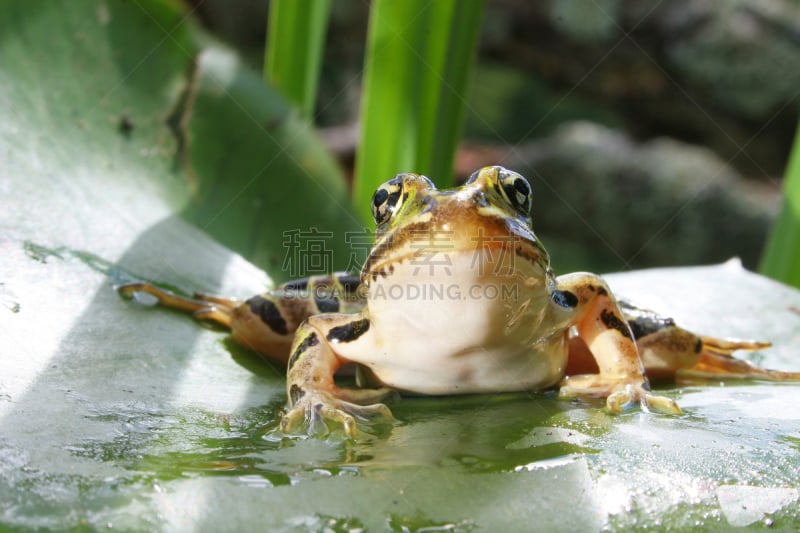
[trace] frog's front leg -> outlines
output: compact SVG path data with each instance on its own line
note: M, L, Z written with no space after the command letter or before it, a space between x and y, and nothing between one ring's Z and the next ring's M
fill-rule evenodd
M559 306L570 308L574 318L572 324L593 355L599 370L598 374L588 374L566 377L562 382L560 392L561 397L606 397L608 410L620 413L626 405L636 401L663 411L680 414L680 409L672 399L652 394L644 374L644 369L630 328L605 282L596 275L585 273L575 273L557 278L557 291L553 297Z
M318 422L329 420L340 423L350 437L356 432L356 418L364 420L377 416L389 420L393 419L390 410L383 403L376 403L395 392L388 388L366 389L343 388L335 385L334 376L339 368L346 363L353 361L342 354L351 343L355 343L369 330L369 320L360 314L325 314L311 317L300 326L295 337L288 363L287 380L288 411L281 421L281 429L285 432L290 432L297 421L303 420L311 432Z

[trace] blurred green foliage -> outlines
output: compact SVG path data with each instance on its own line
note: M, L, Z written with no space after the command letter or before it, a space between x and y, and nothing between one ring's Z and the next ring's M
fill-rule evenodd
M800 288L800 127L799 127L786 171L784 183L784 197L781 211L773 226L762 261L761 272L766 275Z
M409 171L427 174L444 186L452 183L454 157L463 126L467 91L480 29L483 0L441 0L433 3L423 0L377 0L371 5L361 112L361 132L352 195L365 223L370 219L369 200L378 185L397 173ZM271 4L264 79L274 84L311 119L319 73L330 3L304 0L297 2L278 0Z
M300 109L304 117L310 120L313 116L327 24L330 12L330 0L273 0L270 4L264 72L265 80L279 89L281 93Z
M369 217L369 199L378 185L397 173L410 171L428 175L442 185L449 185L452 181L454 155L459 141L463 124L467 87L476 49L483 6L482 0L442 0L435 2L416 0L397 2L393 0L378 0L373 4L370 17L364 88L361 111L361 136L357 155L353 197L364 218Z

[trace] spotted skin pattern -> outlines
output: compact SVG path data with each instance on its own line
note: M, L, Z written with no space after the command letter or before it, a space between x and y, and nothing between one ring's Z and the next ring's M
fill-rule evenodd
M151 293L162 303L231 329L233 339L287 368L287 410L280 426L289 433L298 425L319 426L316 422L339 423L348 435L356 435L358 420L392 417L382 400L397 392L434 395L544 389L558 384L561 398L604 398L609 412L619 412L635 404L671 413L681 413L674 400L651 393L648 380L692 374L782 380L800 380L800 374L767 370L731 356L734 351L765 349L770 343L719 339L698 335L679 327L673 320L616 299L603 279L587 272L554 276L547 252L533 233L531 213L533 194L528 180L516 173L497 166L478 169L462 187L439 191L427 177L401 173L378 187L370 205L376 224L376 242L359 275L339 273L294 280L244 301L199 294L187 299L144 282L119 287L120 294ZM339 387L333 378L340 368L351 363L363 370L377 388ZM446 282L462 297L414 298L410 292ZM497 296L488 298L469 292L473 288L498 289ZM422 260L440 255L439 270Z

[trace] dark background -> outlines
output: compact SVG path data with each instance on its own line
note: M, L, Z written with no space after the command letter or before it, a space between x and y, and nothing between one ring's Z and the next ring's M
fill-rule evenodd
M461 179L481 165L500 163L527 175L534 185L534 228L550 250L556 269L610 271L657 266L715 263L738 255L749 269L757 267L770 225L780 207L780 183L795 131L800 103L800 3L795 1L715 0L564 0L558 1L488 0L485 7L481 40L468 101L464 140L455 165ZM332 7L315 122L346 168L350 169L356 148L359 99L370 2L361 0L335 0ZM193 0L198 16L212 32L239 50L255 69L262 69L268 7L262 0Z

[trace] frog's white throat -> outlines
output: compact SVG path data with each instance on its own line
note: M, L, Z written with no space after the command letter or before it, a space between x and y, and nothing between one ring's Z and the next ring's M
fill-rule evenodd
M383 374L387 384L401 389L408 388L427 393L476 392L487 390L518 389L528 384L540 385L557 372L545 358L535 358L534 341L541 338L542 312L549 297L545 281L547 277L540 264L528 261L496 272L497 261L463 252L394 264L390 272L369 283L369 304L372 339L392 339L392 346L370 346L376 355L375 367L381 367L381 358L390 357L392 362ZM505 372L514 367L519 369L521 383L510 378ZM506 368L493 376L482 375L489 369ZM430 369L429 375L419 376L419 368ZM473 380L464 380L465 371L475 376ZM506 364L498 367L497 360L504 360Z

